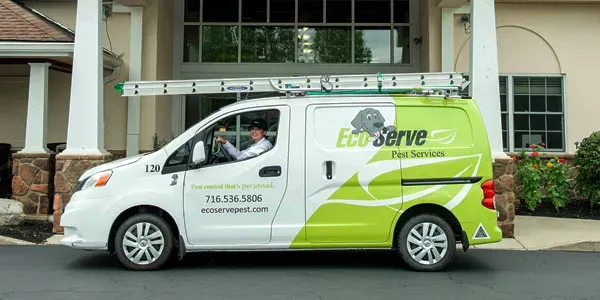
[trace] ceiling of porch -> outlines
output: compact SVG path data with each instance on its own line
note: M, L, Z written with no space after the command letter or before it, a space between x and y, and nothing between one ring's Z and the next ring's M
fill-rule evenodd
M52 68L67 72L71 71L73 59L75 32L37 11L28 7L18 0L0 0L0 64L26 64L30 62L37 62L46 61L52 63ZM103 49L105 72L109 73L121 64L120 58L109 50Z

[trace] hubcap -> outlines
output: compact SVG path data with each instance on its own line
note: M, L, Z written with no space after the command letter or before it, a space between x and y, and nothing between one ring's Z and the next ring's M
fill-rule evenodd
M146 222L142 222L133 225L127 230L123 239L123 250L127 258L134 263L142 265L149 264L157 260L161 255L164 249L165 241L162 232L154 225Z
M446 255L448 247L447 237L442 229L438 226L432 223L424 222L426 223L421 223L412 228L408 236L407 243L407 248L409 253L414 260L421 264L428 265L434 264L442 260L442 258Z

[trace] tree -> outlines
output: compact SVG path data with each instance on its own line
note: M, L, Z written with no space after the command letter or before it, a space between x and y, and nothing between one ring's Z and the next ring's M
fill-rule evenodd
M313 29L314 35L312 47L313 53L308 56L313 58L315 63L352 63L352 50L351 29L349 28L326 28L314 30ZM361 31L355 31L354 35L355 39L355 61L360 63L363 62L371 62L372 58L372 52L370 48L366 46L366 43L364 39L364 33Z

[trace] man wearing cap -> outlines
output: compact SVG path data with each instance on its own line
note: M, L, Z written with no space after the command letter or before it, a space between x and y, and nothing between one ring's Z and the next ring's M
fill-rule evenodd
M222 143L224 148L234 159L239 160L257 156L261 153L266 151L272 148L272 144L265 137L267 130L267 124L265 120L260 118L252 121L250 129L250 136L254 142L254 143L244 150L240 151L234 146L222 137L218 137L216 141Z

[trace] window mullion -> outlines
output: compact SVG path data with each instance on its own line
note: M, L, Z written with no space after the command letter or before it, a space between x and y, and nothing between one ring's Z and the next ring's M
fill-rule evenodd
M355 64L355 29L355 4L355 0L352 0L351 3L351 64Z
M323 0L323 22L321 23L325 24L327 23L326 16L326 4L327 0Z
M508 75L507 78L506 89L507 87L507 132L508 136L507 140L509 152L514 152L515 150L514 143L515 145L514 122L514 91L513 84L514 80L512 75Z
M299 36L298 16L298 1L300 0L295 0L294 17L294 25L295 29L294 36L294 43L295 47L294 52L295 50L295 60L294 58L295 63L299 63L298 57L299 59L299 39L298 34Z
M242 36L242 31L241 27L242 19L242 0L239 0L238 5L238 23L237 30L238 34L237 39L238 45L237 62L241 64L241 60Z
M198 52L199 50L198 59L198 63L202 63L203 61L202 52L203 54L203 29L204 27L202 21L203 23L203 17L204 9L203 4L204 0L199 0L200 2L200 14L199 18L200 22L199 29L199 43Z

